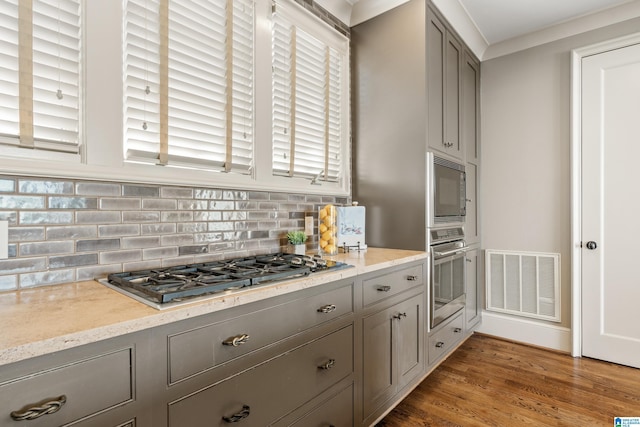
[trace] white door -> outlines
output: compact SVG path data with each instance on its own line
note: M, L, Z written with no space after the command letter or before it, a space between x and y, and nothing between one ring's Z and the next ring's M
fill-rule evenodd
M640 368L640 251L637 244L640 232L640 44L582 58L582 293L582 355Z

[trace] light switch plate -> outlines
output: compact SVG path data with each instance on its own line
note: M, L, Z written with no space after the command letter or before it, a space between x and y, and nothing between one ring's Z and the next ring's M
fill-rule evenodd
M4 220L0 222L0 259L8 259L8 221Z
M313 216L306 216L305 219L305 234L308 236L312 236L314 233L314 221Z

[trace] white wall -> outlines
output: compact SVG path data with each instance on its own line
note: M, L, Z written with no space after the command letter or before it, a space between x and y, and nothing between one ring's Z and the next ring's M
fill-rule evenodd
M561 253L562 275L562 321L560 325L543 322L533 322L540 326L539 330L524 337L517 326L508 329L495 327L501 319L486 316L481 331L569 351L569 332L571 316L570 301L571 212L570 206L570 53L572 49L640 31L640 19L631 20L482 62L481 69L481 112L482 160L481 183L483 248L491 249ZM563 332L561 340L557 339L558 325ZM518 319L512 316L508 321L517 323ZM554 333L555 339L548 339Z

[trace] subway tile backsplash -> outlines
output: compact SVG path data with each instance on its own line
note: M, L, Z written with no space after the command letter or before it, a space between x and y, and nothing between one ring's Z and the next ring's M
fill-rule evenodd
M343 197L188 187L142 185L4 176L0 178L0 220L9 221L9 259L0 260L0 292L104 277L110 273L224 259L285 250L287 230L304 228L304 215L317 215L317 208L325 203L348 204L349 200ZM307 245L312 249L318 241L312 235Z

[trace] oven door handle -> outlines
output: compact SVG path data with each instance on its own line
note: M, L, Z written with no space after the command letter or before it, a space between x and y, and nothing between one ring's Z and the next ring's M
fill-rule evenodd
M457 248L452 250L439 252L440 251L435 251L433 252L434 258L440 258L448 256L462 254L466 253L469 249L468 247L465 247L461 248Z

